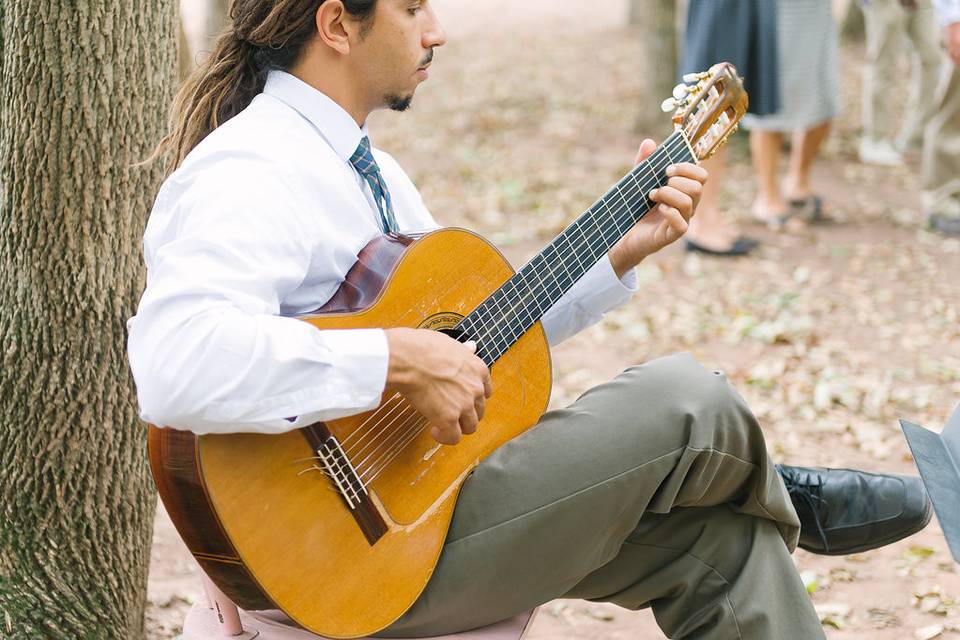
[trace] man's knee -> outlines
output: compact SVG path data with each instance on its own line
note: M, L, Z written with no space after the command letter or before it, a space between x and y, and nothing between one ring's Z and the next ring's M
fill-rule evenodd
M743 400L732 387L723 372L706 370L690 353L680 353L656 359L644 364L627 370L623 375L628 379L637 402L637 411L644 412L646 408L656 413L680 428L691 428L691 440L708 440L715 445L718 440L726 440L732 437L741 438L755 426L755 420Z

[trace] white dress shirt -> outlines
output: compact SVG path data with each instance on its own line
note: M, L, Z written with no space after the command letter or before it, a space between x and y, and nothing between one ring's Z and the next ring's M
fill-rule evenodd
M946 26L953 23L960 22L960 0L932 0L938 13L941 23Z
M247 109L212 132L162 185L143 238L148 283L135 316L128 321L128 350L143 421L202 433L225 432L276 433L376 408L384 389L389 356L385 333L380 329L320 330L291 316L318 309L336 292L360 252L381 230L373 193L348 161L366 132L333 100L288 73L271 72L264 90ZM626 301L637 286L632 271L620 281L605 256L543 317L543 326L552 345L600 319L604 312ZM400 231L415 232L438 228L411 181L390 154L373 150L391 195Z

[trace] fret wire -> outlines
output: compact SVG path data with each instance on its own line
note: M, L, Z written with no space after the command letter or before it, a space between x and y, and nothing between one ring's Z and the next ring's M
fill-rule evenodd
M649 190L647 189L659 184L659 180L655 175L674 162L672 157L668 151L671 146L677 146L673 144L676 140L662 146L667 157L668 161L664 166L658 167L656 171L653 175L654 185L645 186L645 188L640 190L641 197L639 199L641 202L646 199L644 194ZM636 181L636 175L642 169L650 170L648 169L652 166L648 163L645 165L641 165L627 175ZM498 349L496 357L497 359L513 345L506 342L501 348L501 344L497 344ZM637 203L631 199L631 201L623 213L627 216L628 220L633 218L631 208ZM602 245L612 246L612 244L607 238L601 227L597 226L601 233ZM622 231L620 228L620 220L623 216L622 215L618 218L615 214L609 216L617 226L618 230ZM520 303L529 304L530 300L521 299L511 308L515 308ZM551 294L545 283L543 285L544 293ZM538 308L540 308L540 298L534 298L533 302L537 302ZM540 277L540 273L536 269L536 265L533 265L534 272ZM637 219L646 213L646 211L641 211L637 218ZM603 204L608 210L608 214L610 214L609 207L604 201ZM532 324L531 322L523 331L525 332ZM585 215L593 213L592 208ZM545 251L541 252L540 256L545 256ZM530 292L536 296L536 291L534 290ZM502 328L499 332L502 337ZM591 244L590 248L593 252L593 247ZM511 334L513 334L512 325L511 327Z
M580 258L580 252L570 239L574 231L576 231L576 220L572 226L561 234L566 242L570 253L577 260L577 268L581 275L576 278L577 281L581 277L588 271L589 267L584 267L582 260Z
M568 259L568 255L564 249L563 242L566 238L561 232L550 244L554 247L554 251L556 256L556 260L552 261L553 265L559 264L566 276L571 281L571 288L578 278L575 271L571 272L570 266ZM559 289L566 289L562 285Z
M514 341L519 337L514 331L514 326L512 321L510 321L510 315L520 304L521 310L527 309L528 313L528 318L521 325L521 336L534 322L533 317L529 312L529 306L530 302L536 302L538 310L542 315L545 311L541 305L543 298L537 292L536 287L529 287L526 276L529 267L539 279L544 293L551 299L558 289L551 290L547 285L537 267L535 260L539 257L541 262L545 263L548 269L554 276L554 281L559 282L559 278L550 266L549 262L546 262L546 249L553 248L555 254L559 254L553 242L548 247L532 260L517 274L528 286L532 299L528 299L526 295L522 295L514 304L503 316L504 323L508 324L511 335L511 340ZM627 219L625 222L629 223L634 218L632 210L637 203L633 198L628 202L620 190L620 185L625 182L627 177L631 178L635 184L640 184L637 180L637 175L645 170L649 172L652 166L651 161L637 167L626 175L622 181L613 187L615 188L610 191L616 190L621 199L627 205L620 216L611 212L608 204L603 197L600 202L607 210L608 217L616 226L618 231L623 235L624 232L620 225L621 220L625 215ZM653 185L645 185L639 191L640 198L638 200L642 203L646 199L646 193L652 188L660 184L657 174L671 164L675 164L676 162L670 152L670 147L678 147L685 149L685 144L676 144L678 142L685 143L680 135L675 134L661 148L668 161L664 166L658 167L652 175ZM502 340L503 336L503 327L490 326L481 322L479 327L486 335L494 337L494 344L491 346L496 347L496 355L494 360L498 359L512 346L512 342ZM589 217L597 229L600 233L600 247L607 246L607 250L613 244L607 237L595 218L596 212L592 206L585 214L576 220L568 229L573 227L578 224L581 218L585 217ZM571 281L569 285L560 287L561 290L567 290L587 271L582 272L578 278L572 278L561 254L561 258L564 269ZM594 248L596 246L590 238L586 236L588 244L584 245L590 250L592 257L595 257ZM487 299L492 300L500 291L506 292L506 285L514 281L515 276L496 292ZM636 220L646 214L647 210L643 210L637 215ZM567 241L569 247L574 247L567 236L562 238ZM546 310L557 301L552 299ZM520 320L519 312L512 320ZM492 348L485 347L488 353L492 353ZM573 255L577 256L578 261L580 261L576 251L572 251ZM492 328L497 330L496 336L493 335ZM500 307L500 300L495 300L498 307ZM565 291L561 291L557 299L562 296ZM485 307L487 300L479 306ZM690 157L690 161L695 160ZM655 160L652 157L650 161ZM614 242L618 239L615 237ZM599 256L596 260L600 260Z

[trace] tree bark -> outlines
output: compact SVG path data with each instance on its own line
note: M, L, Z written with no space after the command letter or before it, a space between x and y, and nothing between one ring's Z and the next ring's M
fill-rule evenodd
M663 129L664 116L660 109L660 103L671 95L673 87L676 83L678 66L677 55L677 0L631 0L631 19L639 26L644 62L642 69L645 79L645 92L638 116L637 127L638 131L659 131Z
M137 418L136 399L125 356L125 320L132 315L144 280L140 250L142 232L162 167L135 168L161 136L176 77L175 12L172 0L144 3L121 0L1 0L0 5L0 70L5 81L0 89L0 461L0 635L5 638L83 639L144 637L143 617L155 495L146 460L146 430Z

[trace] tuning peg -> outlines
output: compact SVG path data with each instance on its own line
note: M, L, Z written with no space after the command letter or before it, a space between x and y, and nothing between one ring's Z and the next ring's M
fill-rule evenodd
M691 89L688 85L680 83L673 90L672 94L674 98L679 101L682 100L690 93Z
M661 110L666 113L670 112L674 110L680 106L680 104L675 98L669 98L662 102L661 106Z
M707 72L702 72L700 73L693 73L685 74L682 78L685 83L694 83L698 82L703 79L707 78L710 74Z

